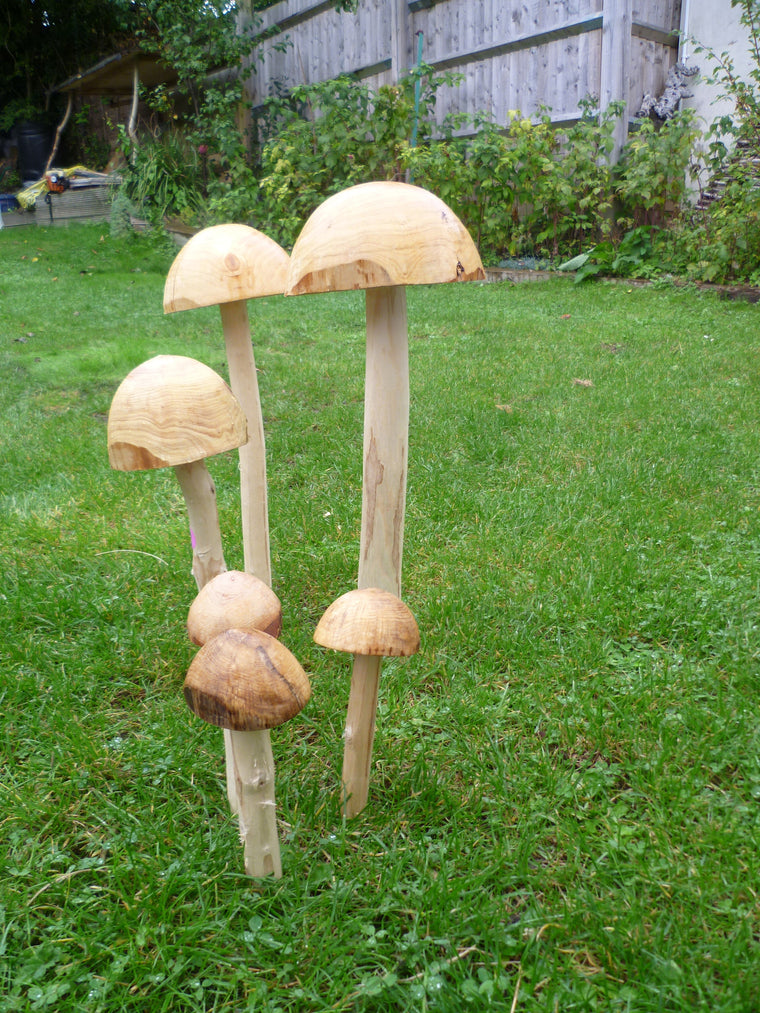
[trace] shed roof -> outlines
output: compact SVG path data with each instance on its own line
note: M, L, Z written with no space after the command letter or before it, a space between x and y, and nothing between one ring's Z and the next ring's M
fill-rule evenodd
M140 81L144 86L153 87L160 84L175 84L178 77L176 70L163 62L159 54L135 49L130 51L114 54L103 59L93 66L73 76L55 87L54 91L67 93L76 91L86 95L105 95L120 96L132 94L134 85L134 72L136 67Z

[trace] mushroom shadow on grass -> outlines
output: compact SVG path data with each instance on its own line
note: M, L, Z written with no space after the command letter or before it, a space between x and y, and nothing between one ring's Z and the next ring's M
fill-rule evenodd
M358 579L358 589L375 588L400 596L408 452L409 380L406 286L484 279L485 275L477 249L463 224L445 203L428 191L401 182L373 182L352 187L329 198L308 219L294 246L290 260L286 296L366 288L366 372L363 451L364 455L361 534ZM364 771L371 754L380 664L367 673L363 663L355 662L348 707L347 726L353 733L345 737L343 775L344 812L348 817L358 814L367 802L367 785Z

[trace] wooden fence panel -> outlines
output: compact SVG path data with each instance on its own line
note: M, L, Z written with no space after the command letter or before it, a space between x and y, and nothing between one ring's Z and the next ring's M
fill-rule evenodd
M677 54L675 31L680 23L681 0L361 0L357 14L336 13L331 0L283 0L261 14L261 29L275 33L261 43L248 80L248 94L255 108L276 90L327 80L345 72L355 74L372 87L398 79L416 61L418 33L422 32L423 60L438 70L451 70L464 75L460 87L442 87L436 107L436 119L440 124L448 113L489 113L500 126L506 124L510 109L534 117L542 107L550 107L553 121L568 122L578 118L580 102L588 95L598 98L604 108L613 98L627 101L627 117L635 113L645 92L660 93ZM616 137L619 150L627 130L627 118L621 119Z

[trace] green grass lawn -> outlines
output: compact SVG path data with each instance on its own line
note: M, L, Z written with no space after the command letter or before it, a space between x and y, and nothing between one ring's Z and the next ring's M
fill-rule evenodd
M283 639L311 675L314 697L300 717L273 733L284 874L282 881L246 879L235 825L226 811L221 733L190 714L180 688L193 652L183 626L195 590L180 486L168 471L119 474L108 467L105 423L113 391L132 366L158 353L190 354L227 375L218 310L162 315L162 288L172 251L82 226L0 231L0 622L0 1011L462 1011L661 1011L755 1013L760 1007L760 484L758 418L760 308L687 289L554 282L410 288L411 427L403 594L422 630L420 655L384 665L368 808L355 821L342 822L338 787L350 662L313 644L313 629L329 602L356 584L361 497L364 302L360 293L263 300L249 305L267 435L274 586L284 605ZM212 459L228 567L242 567L236 456Z

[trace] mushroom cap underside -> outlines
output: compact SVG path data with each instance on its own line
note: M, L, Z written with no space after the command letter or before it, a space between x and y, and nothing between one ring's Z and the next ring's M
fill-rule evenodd
M257 731L278 726L296 715L310 699L311 689L308 677L291 652L276 639L263 632L229 629L210 640L200 649L189 667L183 688L186 701L193 712L209 723L235 731Z
M390 592L376 588L366 588L347 592L331 604L320 619L314 634L314 640L321 646L358 655L371 656L411 656L419 650L420 638L418 626L409 608L396 596Z
M189 637L194 643L202 645L227 629L260 630L276 638L280 634L282 623L282 608L278 597L266 583L251 573L233 570L220 573L202 587L189 609L187 623Z
M304 225L291 253L286 295L404 285L442 283L483 279L485 275L476 246L462 222L440 198L420 187L400 182L385 181L360 184L335 194L318 207Z
M195 234L182 248L171 265L165 284L163 306L166 313L284 293L289 260L287 253L272 239L250 226L235 224L224 224L209 227Z
M182 465L243 446L248 439L245 415L229 387L220 376L204 364L184 356L162 355L146 361L131 371L117 389L110 407L107 432L109 460L113 468L126 471Z

